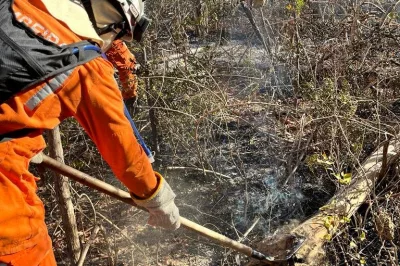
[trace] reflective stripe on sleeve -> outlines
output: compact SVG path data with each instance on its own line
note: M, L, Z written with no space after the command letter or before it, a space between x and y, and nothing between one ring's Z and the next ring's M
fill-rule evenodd
M35 109L42 101L50 95L55 93L54 92L60 87L73 71L73 69L71 69L54 77L47 81L45 85L30 98L25 104L26 107L31 110Z

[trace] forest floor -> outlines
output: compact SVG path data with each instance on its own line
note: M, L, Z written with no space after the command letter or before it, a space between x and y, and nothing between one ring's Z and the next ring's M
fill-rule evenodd
M291 142L276 135L275 129L280 128L284 130L285 126L260 104L251 108L244 108L240 121L229 121L229 135L220 133L215 144L221 154L212 159L218 167L214 169L216 174L185 168L162 167L158 170L162 173L177 195L176 202L182 216L236 240L250 245L268 236L285 232L316 211L330 196L332 192L326 189L323 185L307 182L300 171L291 177L286 185L282 185L286 180L286 166L282 161L287 160L283 152L277 152L280 146L282 151L291 146ZM72 183L79 226L81 230L82 238L87 240L94 226L101 225L103 229L90 249L85 265L110 265L111 260L116 265L243 265L248 261L246 257L219 246L211 241L182 228L173 233L146 225L147 214L111 199L76 183ZM45 202L49 227L59 265L68 265L60 218L55 200L50 201L51 185L47 185L40 193ZM114 178L110 171L104 165L95 171L85 171L89 174L121 188L119 181ZM168 165L168 154L157 154L163 165Z

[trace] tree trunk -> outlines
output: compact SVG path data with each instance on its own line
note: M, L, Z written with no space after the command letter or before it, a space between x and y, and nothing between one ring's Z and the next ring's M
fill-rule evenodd
M305 265L323 265L325 254L323 247L326 238L334 235L341 226L340 220L344 217L350 218L357 211L360 206L374 190L376 184L380 177L384 176L389 165L395 162L400 157L400 135L398 135L389 142L385 142L380 148L367 158L354 176L351 184L345 187L334 196L328 204L320 208L320 212L304 222L291 232L305 236L307 239L302 247L295 256L305 261Z
M66 239L69 256L72 263L70 264L74 265L78 262L80 255L80 245L76 220L69 187L69 183L68 178L53 171L56 195L59 206L61 211L63 226L66 235ZM58 126L52 130L48 132L48 140L50 156L55 159L63 163L64 163L63 151L60 134L59 128Z

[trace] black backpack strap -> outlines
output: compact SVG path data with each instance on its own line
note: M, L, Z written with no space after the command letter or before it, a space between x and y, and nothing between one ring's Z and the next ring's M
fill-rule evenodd
M66 67L60 68L55 70L49 74L42 77L30 83L31 86L38 83L49 79L54 78L58 81L61 79L56 76L60 74L68 75L76 67L92 60L100 56L101 56L101 50L97 45L93 44L88 41L83 41L75 43L64 46L62 52L68 55L68 57L75 57L78 59ZM14 139L24 137L36 131L41 132L41 129L27 128L23 128L8 132L0 135L0 143L8 141ZM35 98L33 102L28 101L25 106L29 109L34 109L42 101L49 95L53 93L39 93L39 97ZM59 85L61 85L56 82L47 81L46 85L50 86L50 92L57 90ZM21 91L20 89L15 92ZM5 101L0 101L1 103Z

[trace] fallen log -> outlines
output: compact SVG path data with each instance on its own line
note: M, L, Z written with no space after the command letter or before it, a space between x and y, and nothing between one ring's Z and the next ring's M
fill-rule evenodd
M292 231L292 233L302 235L307 238L304 244L299 250L296 255L297 258L305 262L299 265L325 265L320 263L325 257L323 246L326 240L333 236L340 226L343 220L351 217L372 192L377 182L387 171L387 167L398 159L400 155L400 133L390 141L385 141L376 152L370 155L356 172L351 183L338 192L325 206L321 207L319 212L314 216L301 224Z

